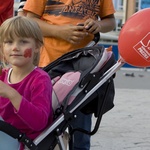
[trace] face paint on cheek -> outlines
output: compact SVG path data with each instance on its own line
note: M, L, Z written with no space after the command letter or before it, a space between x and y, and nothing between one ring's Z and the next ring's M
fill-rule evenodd
M26 58L29 57L29 59L32 55L32 49L30 48L28 49L26 49L24 53L24 57Z

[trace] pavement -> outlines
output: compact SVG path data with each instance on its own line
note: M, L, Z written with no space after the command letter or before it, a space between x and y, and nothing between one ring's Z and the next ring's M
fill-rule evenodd
M116 92L114 102L115 105L114 108L105 114L103 116L98 132L92 136L91 141L91 150L150 150L150 72L143 69L132 70L126 69L121 69L117 71L115 80L115 90ZM93 126L95 122L95 118L93 118Z

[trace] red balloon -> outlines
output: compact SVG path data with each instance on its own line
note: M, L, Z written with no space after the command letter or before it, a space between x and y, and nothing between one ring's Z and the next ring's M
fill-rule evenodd
M118 44L118 48L120 55L124 60L127 63L133 66L140 67L149 67L150 65L150 8L146 8L146 9L141 10L134 14L127 20L123 26L119 35Z

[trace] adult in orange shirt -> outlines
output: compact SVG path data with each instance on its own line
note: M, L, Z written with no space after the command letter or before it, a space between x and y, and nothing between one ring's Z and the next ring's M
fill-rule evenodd
M0 0L0 25L7 19L13 16L13 10L14 0L9 0L3 1L5 0Z
M39 24L42 30L44 37L44 46L41 52L40 64L39 65L40 67L44 67L65 53L85 46L92 40L93 36L96 32L102 32L104 33L113 30L115 26L114 12L115 12L113 5L112 0L102 0L92 1L94 0L89 1L83 0L85 1L75 0L61 0L63 1L55 0L54 1L48 0L27 0L23 10L28 11L27 16L35 19ZM80 23L84 23L84 26L76 26ZM99 22L97 19L98 15L101 19ZM86 31L90 26L90 30Z
M51 62L55 60L59 57L68 52L80 48L85 47L93 38L94 34L100 32L104 33L113 30L115 27L115 21L114 14L115 12L112 0L99 0L95 1L91 0L50 0L27 0L27 1L23 9L27 12L27 17L30 17L37 21L43 33L44 37L44 46L41 50L39 67L43 67L47 65ZM90 136L76 132L75 135L74 145L73 150L90 150ZM76 128L78 126L87 130L91 130L91 115L83 115L80 111L78 117L72 125ZM83 24L83 26L79 26L79 24Z

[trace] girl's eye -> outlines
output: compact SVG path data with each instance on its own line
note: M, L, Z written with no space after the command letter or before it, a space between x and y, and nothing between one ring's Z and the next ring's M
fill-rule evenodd
M30 42L27 40L21 40L20 42L24 44Z
M5 40L4 43L6 44L9 43L7 44L11 43L10 44L14 42L11 40Z

